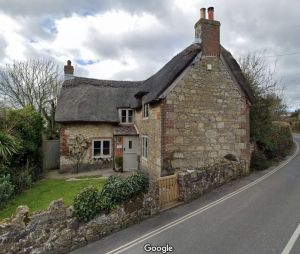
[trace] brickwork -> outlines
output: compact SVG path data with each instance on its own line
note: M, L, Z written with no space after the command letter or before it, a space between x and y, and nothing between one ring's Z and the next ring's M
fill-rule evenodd
M212 165L228 154L234 154L239 160L243 160L245 166L244 170L248 172L250 157L249 126L249 107L244 95L235 82L220 58L216 57L202 57L201 61L197 61L179 82L161 104L162 125L163 171L170 173L180 169L195 168L208 165ZM212 65L212 70L207 69L208 64Z
M202 49L203 55L208 56L219 56L220 54L220 23L219 21L203 19L200 19L195 25L195 36L196 38L200 38L202 45Z

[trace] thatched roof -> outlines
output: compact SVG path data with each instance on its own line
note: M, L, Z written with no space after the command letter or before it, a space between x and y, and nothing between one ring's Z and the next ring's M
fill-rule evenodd
M117 109L121 107L128 108L133 107L134 95L141 84L141 82L118 81L113 81L92 79L75 77L75 78L64 82L59 98L55 118L57 122L119 122L118 113Z
M142 95L145 103L154 103L158 101L160 96L173 82L190 64L201 51L201 45L194 43L185 49L173 58L161 69L147 80L143 81L123 81L103 80L75 77L75 78L64 82L58 102L55 120L58 122L119 122L118 115L118 108L137 108L141 107L141 102L139 99ZM254 97L242 73L238 64L229 52L222 48L221 53L227 64L238 82L251 102L254 102Z

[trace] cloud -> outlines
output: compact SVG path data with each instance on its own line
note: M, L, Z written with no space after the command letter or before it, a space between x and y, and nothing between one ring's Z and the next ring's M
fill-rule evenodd
M7 45L8 45L6 41L3 37L4 36L0 36L0 60L2 60L4 58L5 54L5 50Z
M214 0L163 0L159 1L149 0L105 0L97 1L75 0L71 1L61 0L42 1L38 0L21 1L17 0L0 0L0 23L6 25L0 27L0 65L15 60L40 57L51 57L63 67L67 59L71 59L75 67L75 74L79 76L87 76L95 78L103 78L137 80L145 79L154 73L175 55L190 44L194 38L194 23L199 19L199 8L204 7L215 6L215 18L221 21L221 43L237 58L250 52L254 52L266 49L266 55L280 55L300 51L299 14L300 2L289 0L277 0L275 5L273 0L260 1L256 0L248 1L228 0L224 1ZM277 69L276 74L285 86L285 93L293 107L300 107L300 75L299 71L300 55L277 56ZM276 58L267 57L268 62L272 63Z

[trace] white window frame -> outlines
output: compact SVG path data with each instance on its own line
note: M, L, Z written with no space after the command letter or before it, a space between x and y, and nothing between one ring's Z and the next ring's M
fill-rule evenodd
M123 124L133 124L134 122L134 110L129 108L122 108L120 109L119 110L119 115L120 123ZM122 122L122 111L126 111L126 121L124 122ZM129 122L129 111L132 111L132 122Z
M142 140L142 144L141 147L142 149L141 154L143 159L146 160L148 159L149 151L149 140L148 136L144 135L141 136ZM146 146L144 145L147 144Z
M150 107L148 103L143 103L143 119L148 119L149 117L150 111Z
M112 155L112 140L110 139L93 139L92 142L92 158L96 158L94 159L101 158L110 158ZM101 144L101 152L99 156L95 156L94 153L94 142L98 141L96 142L99 142L100 140ZM109 155L104 155L103 152L103 142L105 141L109 141Z

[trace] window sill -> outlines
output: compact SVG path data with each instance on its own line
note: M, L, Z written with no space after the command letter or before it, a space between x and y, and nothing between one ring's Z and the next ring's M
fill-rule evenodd
M133 125L135 123L131 122L133 123L121 123L121 122L118 124L128 126L129 125Z
M148 158L142 157L141 158L142 160L148 162Z
M94 156L91 158L96 159L104 159L111 158L111 155L107 155L109 156L96 156L96 157Z

